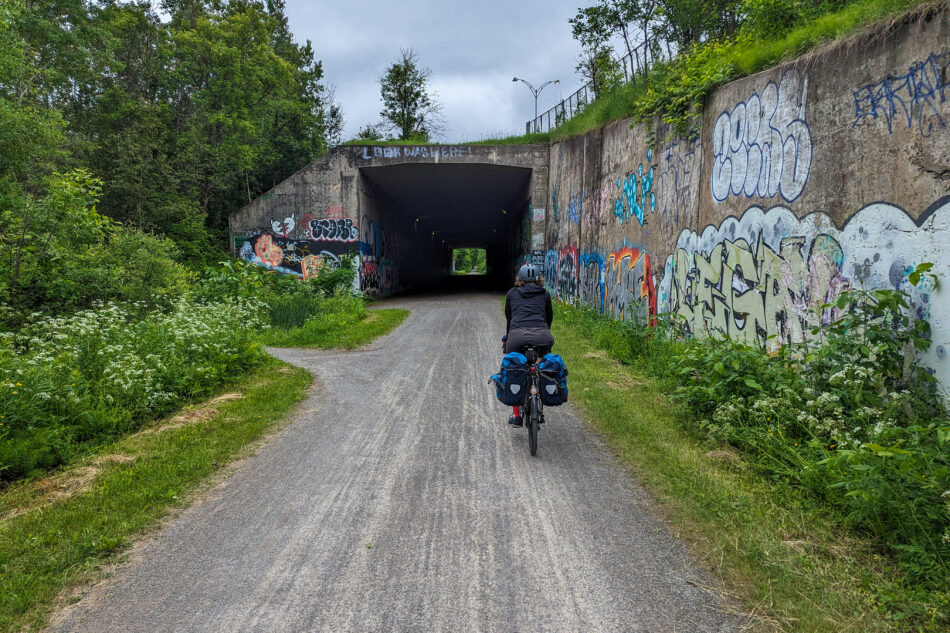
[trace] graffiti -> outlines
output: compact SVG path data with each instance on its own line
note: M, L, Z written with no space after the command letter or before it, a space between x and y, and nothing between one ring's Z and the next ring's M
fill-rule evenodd
M307 255L301 259L300 264L302 277L304 280L318 276L319 272L325 268L334 269L339 267L341 261L336 256L325 251L319 255Z
M616 187L620 192L614 203L614 214L622 225L632 216L636 218L641 226L644 224L645 212L648 207L651 213L655 211L656 199L653 189L654 173L654 167L650 166L645 174L642 162L636 172L629 172L626 177L617 178ZM652 150L648 149L646 154L648 163L652 161L653 155Z
M353 221L349 218L339 219L333 219L326 218L322 219L311 219L306 222L305 234L310 240L321 241L352 242L358 241L359 236L359 230L353 225Z
M363 239L360 243L360 266L359 270L360 288L368 294L375 296L386 296L399 290L399 270L394 253L394 245L388 232L383 229L382 224L378 221L372 221L364 214L360 228Z
M567 211L567 215L568 221L575 223L580 223L580 218L583 212L583 204L586 193L586 191L579 194L573 192L569 200L569 205Z
M602 222L602 211L611 197L612 189L611 183L606 183L602 189L590 198L589 203L585 206L586 214L584 215L585 225L589 228L598 227Z
M558 254L557 295L560 300L573 303L578 296L578 275L579 269L578 252L576 247L571 246L561 250Z
M606 264L605 277L604 312L621 320L640 320L651 325L656 324L657 302L654 277L649 253L634 247L625 247L619 250L609 253Z
M718 229L710 226L701 235L685 230L680 236L675 254L667 261L661 291L669 310L683 317L693 336L728 336L747 343L776 347L787 342L800 342L814 329L837 318L837 311L824 307L852 285L880 288L898 288L909 291L920 315L931 309L932 295L927 291L912 287L905 277L918 262L946 260L946 249L936 227L950 220L950 203L946 202L919 227L902 210L892 205L880 203L870 204L850 219L845 228L838 230L827 214L813 213L800 220L787 208L775 207L766 212L753 206L740 219L728 218ZM931 325L938 326L940 317Z
M260 236L256 241L253 247L254 253L258 256L262 263L273 267L277 267L283 262L284 256L284 252L278 245L274 243L272 236L264 234Z
M852 128L867 117L877 120L880 115L886 122L890 134L895 120L906 120L908 130L916 126L923 137L929 137L933 129L933 121L924 122L928 113L933 115L940 127L947 127L938 106L946 100L945 94L948 90L947 74L950 69L950 52L941 55L931 54L926 60L915 63L903 76L887 77L881 81L866 85L853 92L855 117Z
M543 269L544 263L544 251L541 249L534 249L531 254L530 263L535 266Z
M544 278L545 284L556 298L557 295L557 288L559 280L558 269L558 250L547 250L545 254L544 265Z
M317 274L322 267L337 268L342 264L339 255L346 251L335 253L325 249L317 242L285 238L281 236L263 232L250 235L240 249L238 254L240 258L250 263L264 266L285 274L290 274L307 279Z
M724 110L717 119L712 136L713 161L710 185L715 202L724 202L729 195L766 198L780 195L787 203L796 200L802 192L809 177L812 158L812 140L806 117L807 77L801 78L795 69L784 74L778 86L773 82L768 83L761 95L755 92L745 101L740 102L729 112Z
M293 233L296 226L296 220L294 214L281 220L270 219L271 230L277 235L285 237L290 237Z
M598 253L581 253L580 260L580 301L597 309L600 313L604 313L605 281L605 264L603 259Z
M671 143L660 152L656 189L657 201L657 210L664 225L671 227L679 227L689 223L697 211L702 161L702 143L697 140Z
M539 221L543 222L545 218L545 208L534 208L533 211L533 221Z
M472 147L452 146L368 146L362 148L362 158L367 161L376 158L431 158L437 161L441 158L473 157Z

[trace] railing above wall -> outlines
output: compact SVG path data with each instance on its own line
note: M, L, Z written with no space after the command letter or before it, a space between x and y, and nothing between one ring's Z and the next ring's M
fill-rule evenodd
M593 101L595 97L593 82L588 82L568 97L534 119L526 122L525 134L546 132L574 117ZM628 83L639 75L643 75L649 68L655 60L650 53L646 43L642 43L616 61L622 67L624 83Z

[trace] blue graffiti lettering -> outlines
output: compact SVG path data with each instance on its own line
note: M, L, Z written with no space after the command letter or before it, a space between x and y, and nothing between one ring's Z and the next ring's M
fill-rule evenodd
M925 125L925 114L932 113L940 127L946 127L946 123L940 113L938 105L946 100L945 94L948 84L946 78L950 63L950 53L938 55L931 53L927 60L913 64L906 74L896 77L888 77L876 83L866 85L853 92L855 108L855 118L852 128L867 117L876 119L880 116L886 121L889 133L893 133L893 121L900 117L906 120L908 129L917 126L922 136L929 137L935 124L931 120Z

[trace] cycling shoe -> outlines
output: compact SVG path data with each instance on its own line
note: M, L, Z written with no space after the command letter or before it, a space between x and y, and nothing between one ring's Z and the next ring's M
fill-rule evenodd
M523 427L523 422L521 416L511 416L508 421L508 424L514 427Z

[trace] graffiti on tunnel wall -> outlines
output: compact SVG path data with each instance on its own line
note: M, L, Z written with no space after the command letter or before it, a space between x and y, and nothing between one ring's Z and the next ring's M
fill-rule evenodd
M716 121L712 135L712 149L711 191L715 202L724 202L729 196L768 197L779 195L787 202L795 201L801 194L809 178L812 159L812 143L810 129L806 119L807 75L803 77L794 68L784 74L778 86L770 81L760 94L754 91L747 100L738 102L731 111L723 111Z
M580 280L579 289L581 302L597 309L600 313L604 313L605 281L606 266L603 259L597 252L588 252L580 255Z
M631 321L636 320L655 326L657 310L657 301L654 276L649 253L635 247L625 247L608 254L606 265L605 280L604 312L618 319Z
M558 252L557 295L561 300L569 302L574 302L578 295L578 277L579 267L578 252L576 247L571 246Z
M882 203L869 204L852 217L843 229L838 230L827 215L815 212L799 220L787 207L776 207L766 211L759 207L750 207L740 219L728 218L718 228L708 227L701 235L684 230L666 265L660 293L663 307L684 318L689 330L696 336L723 335L752 344L769 344L772 348L787 342L800 341L815 327L826 324L838 315L824 306L853 285L899 288L909 291L921 317L931 313L931 288L911 286L905 278L917 263L946 259L947 254L939 230L946 231L950 215L950 204L945 203L924 215L924 222L918 227L900 207ZM872 237L869 227L877 233Z
M337 242L356 242L360 235L359 231L354 225L352 219L348 218L332 219L333 218L312 219L308 214L304 216L305 224L304 232L307 237L312 240L321 240Z
M641 162L636 171L631 171L624 177L617 178L616 187L619 192L614 203L614 214L620 223L624 224L632 217L636 218L640 225L644 225L646 209L654 213L656 205L656 196L653 190L655 168L649 164L653 159L652 149L647 149L646 156L648 165L646 169Z
M266 232L258 232L250 234L239 252L239 256L246 261L272 269L286 274L290 274L307 279L318 274L319 270L324 267L336 268L340 266L340 256L347 250L336 248L316 241L292 239Z
M657 180L656 184L657 212L663 225L667 227L681 227L695 220L699 194L703 144L698 139L694 141L680 141L671 143L659 152Z
M883 118L887 125L888 133L893 133L893 122L904 120L909 130L916 126L924 137L930 137L935 123L943 129L947 124L941 115L939 107L946 99L945 92L950 92L947 76L950 69L950 52L939 55L931 53L926 60L914 63L906 73L898 77L889 76L878 82L865 85L853 92L855 113L853 127L867 118L874 119ZM928 121L928 115L932 115L933 119Z
M361 220L360 232L363 238L359 243L360 257L360 267L359 271L360 287L366 293L373 296L384 296L399 290L399 271L394 252L395 245L389 232L384 229L380 220L372 221L365 214Z

